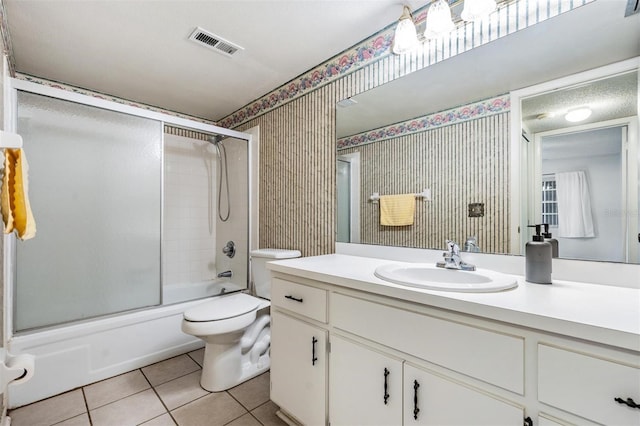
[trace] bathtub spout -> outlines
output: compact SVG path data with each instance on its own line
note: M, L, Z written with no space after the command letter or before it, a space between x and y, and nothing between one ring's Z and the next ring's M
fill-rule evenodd
M219 278L228 277L232 277L232 271L230 270L222 272L221 272L217 274L218 279Z

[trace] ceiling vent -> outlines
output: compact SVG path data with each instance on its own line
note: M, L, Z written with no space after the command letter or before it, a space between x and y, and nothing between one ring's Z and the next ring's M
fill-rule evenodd
M627 17L640 12L640 0L628 0L627 5L625 12L625 17Z
M228 57L231 57L240 51L245 50L243 48L199 27L196 28L189 37L189 39L198 44L213 50Z

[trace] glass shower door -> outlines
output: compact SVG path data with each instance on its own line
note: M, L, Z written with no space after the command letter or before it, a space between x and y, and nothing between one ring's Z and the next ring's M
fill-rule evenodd
M18 91L18 132L23 136L25 153L29 163L29 195L37 226L36 238L16 243L14 330L21 331L58 324L160 304L160 269L162 156L162 122L30 93Z

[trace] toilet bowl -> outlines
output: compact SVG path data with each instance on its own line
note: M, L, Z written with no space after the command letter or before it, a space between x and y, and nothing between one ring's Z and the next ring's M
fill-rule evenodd
M270 277L265 264L272 260L299 257L301 252L294 250L271 249L260 249L251 252L251 265L255 290L257 297L241 292L232 293L215 297L183 313L182 332L201 338L205 343L205 352L200 384L204 389L214 392L226 390L254 377L269 369L270 365L269 349L270 345L270 317L269 313Z

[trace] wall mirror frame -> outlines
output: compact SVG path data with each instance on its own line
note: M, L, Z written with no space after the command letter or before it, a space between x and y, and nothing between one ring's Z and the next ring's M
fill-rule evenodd
M437 249L443 249L445 234L461 242L478 229L484 233L479 240L482 252L504 254L520 254L529 234L519 233L525 223L527 207L521 206L529 179L520 176L524 152L519 147L521 130L520 103L521 99L557 89L562 85L572 85L639 68L640 30L638 15L624 18L624 0L609 2L596 0L550 19L375 87L349 97L359 103L353 108L336 107L337 157L358 152L357 147L340 144L356 135L366 139L373 133L417 118L430 117L497 98L506 105L503 128L508 128L506 141L487 153L483 160L491 161L495 152L501 151L504 158L496 175L501 184L494 192L477 196L465 189L454 194L464 201L459 205L449 202L450 211L441 212L434 209L438 197L442 197L451 186L444 182L465 179L466 174L479 175L484 171L465 157L452 157L460 166L429 175L424 170L434 169L434 163L419 169L411 157L399 160L403 175L420 176L420 180L405 186L383 188L398 176L386 170L384 177L375 181L378 188L366 187L367 157L363 154L360 161L361 179L359 206L361 211L359 240L337 237L338 242L359 242L364 244ZM416 238L409 229L402 230L409 236L405 239L371 240L367 234L367 226L374 227L379 234L400 234L382 229L379 224L367 225L366 213L375 220L379 214L369 201L370 193L420 192L424 188L431 188L434 202L416 203L417 217L431 218L440 213L440 218L429 223L415 233L439 233L426 244ZM486 205L486 213L501 209L500 233L505 234L494 238L493 220L471 224L466 218L468 205L500 197L505 194L495 205ZM362 146L401 144L399 136L395 135L384 140L363 142ZM400 103L422 104L422 110L415 110L404 116L398 113ZM378 165L398 154L398 149L389 147L377 155ZM450 143L449 153L457 151L472 152ZM355 111L368 104L369 110ZM481 183L488 188L491 179ZM421 152L431 149L425 144ZM352 120L347 127L344 120Z

